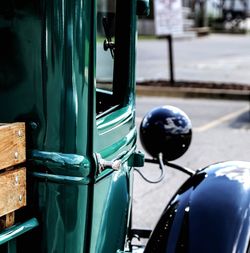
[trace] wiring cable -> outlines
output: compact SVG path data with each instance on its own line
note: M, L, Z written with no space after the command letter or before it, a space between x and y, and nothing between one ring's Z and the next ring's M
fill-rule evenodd
M141 171L139 169L135 168L134 170L147 182L153 184L159 183L160 182L164 179L165 175L165 171L164 166L163 157L162 153L159 153L158 156L158 158L154 160L154 163L158 163L159 164L159 168L161 172L161 173L158 179L153 181L154 180L151 180L145 177Z

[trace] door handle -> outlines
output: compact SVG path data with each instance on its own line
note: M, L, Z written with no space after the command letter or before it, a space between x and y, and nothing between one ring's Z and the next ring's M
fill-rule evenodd
M112 168L113 170L117 171L121 168L122 162L121 160L117 160L109 161L102 158L101 154L97 153L96 154L98 164L98 168L99 172L100 173L106 169L108 168Z

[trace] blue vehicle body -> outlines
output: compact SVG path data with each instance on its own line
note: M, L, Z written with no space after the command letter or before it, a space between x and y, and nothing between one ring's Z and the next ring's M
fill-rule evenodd
M178 253L182 252L189 253L230 253L237 252L241 253L249 252L250 222L250 163L234 161L215 164L197 172L196 174L186 181L169 203L162 215L146 246L145 253Z

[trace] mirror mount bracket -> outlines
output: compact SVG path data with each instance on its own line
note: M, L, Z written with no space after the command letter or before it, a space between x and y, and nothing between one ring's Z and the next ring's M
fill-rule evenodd
M137 0L136 13L139 17L140 16L144 17L149 16L150 12L150 0Z
M190 169L176 164L171 162L165 161L163 161L164 165L168 166L169 167L173 168L182 172L190 176L193 176L195 173L195 171ZM145 158L145 162L150 163L157 164L160 162L156 159Z

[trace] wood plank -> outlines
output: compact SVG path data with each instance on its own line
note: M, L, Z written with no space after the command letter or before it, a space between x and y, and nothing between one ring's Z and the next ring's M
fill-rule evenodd
M26 168L22 167L23 168L19 168L11 170L6 171L0 174L0 217L7 214L12 212L24 206L26 206Z
M25 148L26 144L25 131L25 123L17 122L18 123L5 124L1 124L0 127L0 170L8 167L16 165L25 161L26 159L26 153Z
M0 230L2 230L11 226L14 225L15 221L15 212L10 212L12 213L9 213L1 217L0 218Z

